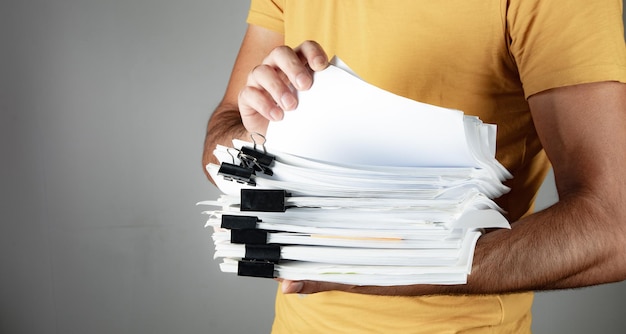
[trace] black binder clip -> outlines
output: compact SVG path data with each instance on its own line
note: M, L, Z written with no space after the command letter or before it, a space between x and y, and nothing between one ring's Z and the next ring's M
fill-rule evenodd
M286 203L286 198L289 194L285 190L263 189L241 189L241 196L240 211L249 211L272 212L285 212L287 208Z
M253 180L252 175L254 175L254 169L248 167L243 165L235 165L235 158L228 149L227 151L231 156L233 161L232 163L222 162L218 171L218 175L223 176L225 180L232 181L248 185L255 186L256 182Z
M267 278L275 278L274 271L274 263L269 262L253 261L242 260L238 262L238 268L237 275L240 276L254 277Z
M274 157L244 146L241 149L237 157L242 161L242 165L254 170L262 172L267 175L272 176L273 172L269 166L273 161Z
M257 227L257 223L262 221L258 217L254 216L249 216L227 215L222 215L221 222L221 228L229 229L233 230L246 229L254 229Z
M275 156L268 154L264 144L266 140L264 136L258 133L254 133L250 136L254 144L253 148L243 146L239 152L238 157L241 161L243 165L256 171L261 171L267 175L274 175L270 167L274 160L275 160ZM254 135L260 136L264 140L262 146L263 150L262 152L257 150L257 144L254 138Z
M235 229L230 231L231 235L230 243L235 244L245 244L246 246L251 245L267 245L268 233L266 230L256 229Z
M233 181L244 184L254 186L257 184L252 178L253 173L254 175L254 170L250 168L240 166L230 163L223 162L220 167L217 174L223 176L225 180Z
M245 245L245 256L242 260L255 261L261 261L273 263L278 263L280 259L281 249L280 245Z

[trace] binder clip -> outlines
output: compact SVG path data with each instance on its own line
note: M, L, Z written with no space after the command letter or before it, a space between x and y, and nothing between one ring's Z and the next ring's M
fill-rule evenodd
M233 181L244 184L254 186L257 184L252 178L253 173L254 175L254 170L250 168L240 166L230 163L223 162L220 167L217 174L223 176L225 180Z
M275 160L275 156L268 154L265 145L265 137L258 133L251 134L251 138L254 144L252 148L245 146L243 146L239 152L238 157L241 161L243 165L256 171L262 171L264 174L272 176L273 173L270 167L274 160ZM262 146L263 150L262 152L257 150L257 144L254 135L257 135L264 139Z
M281 249L280 245L273 244L275 245L245 245L245 256L242 260L253 261L260 261L269 262L274 264L278 263L280 259Z
M238 262L238 266L237 275L240 276L254 277L267 278L275 278L274 269L274 263L262 261L256 261L242 260Z
M238 182L239 183L254 186L256 185L256 183L251 176L254 175L254 169L244 166L236 165L234 156L230 155L233 159L233 163L222 162L218 171L218 175L223 176L225 180ZM230 151L227 152L230 154Z
M233 244L245 244L246 246L251 245L267 245L268 233L267 231L259 229L236 229L231 231L231 237L230 242Z
M289 194L285 190L265 189L241 189L241 193L240 211L250 211L273 212L285 212L287 208L286 203L286 198Z
M257 227L257 223L261 221L258 217L254 216L249 216L227 215L222 215L221 222L221 228L229 229L233 230L248 229L254 229Z

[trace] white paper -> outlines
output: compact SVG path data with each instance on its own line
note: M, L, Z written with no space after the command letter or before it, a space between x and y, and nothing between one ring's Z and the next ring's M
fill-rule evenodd
M315 159L345 163L394 166L441 166L454 167L479 165L467 144L464 127L464 116L461 111L444 108L418 102L399 96L378 88L359 79L339 68L331 65L324 70L314 74L314 82L311 89L299 92L298 97L299 101L297 110L286 112L283 121L270 122L266 137L267 146L278 150Z
M206 168L224 194L217 199L198 203L218 208L204 212L209 215L206 226L214 228L215 257L224 259L219 268L225 272L238 273L238 264L247 254L246 245L230 243L232 231L221 227L223 215L256 216L256 229L267 231L267 244L280 245L280 262L273 264L274 276L294 280L307 279L359 285L464 284L471 269L476 243L484 228L510 228L501 208L492 200L510 190L502 182L512 176L495 158L495 125L483 124L481 120L458 111L420 103L384 91L335 66L315 74L313 89L300 93L299 109L287 113L283 121L270 123L263 149L276 157L269 167L273 173L256 172L247 180L236 182L227 180L218 175L219 165L208 164ZM240 192L242 188L286 190L285 212L240 212ZM233 139L233 149L217 145L214 154L221 163L241 164L237 154L242 146L253 147L252 143Z

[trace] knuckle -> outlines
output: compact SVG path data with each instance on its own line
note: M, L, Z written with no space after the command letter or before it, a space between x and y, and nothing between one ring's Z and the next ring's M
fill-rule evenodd
M293 50L289 47L285 45L281 45L276 47L270 52L270 55L279 56L283 56L288 54L293 53Z
M302 44L303 46L312 47L317 47L318 45L318 43L313 40L305 40Z
M293 50L287 46L283 45L276 47L270 51L270 52L265 59L264 58L263 64L275 64L280 63L282 59L288 58L290 53L294 51Z
M245 101L245 100L249 87L247 86L241 89L238 94L238 100L239 104L240 104Z
M300 45L300 49L307 52L311 52L321 50L321 47L316 41L312 40L306 40Z
M285 92L286 90L283 83L279 78L275 78L274 80L269 80L266 84L265 90L270 94L275 97L282 96Z
M242 97L239 101L240 106L248 107L250 110L263 115L269 115L272 110L277 105L273 101L268 95L257 89L251 88L250 89L242 92Z
M271 64L275 66L283 71L289 71L299 67L303 65L301 60L299 56L295 50L290 47L285 45L281 45L273 49L263 63L266 64Z
M259 72L264 72L268 69L266 69L267 65L263 64L258 64L260 65L256 65L248 74L248 76L247 80L249 84L255 82L256 82L256 76L260 74Z
M251 86L244 86L239 92L239 98L242 99L248 99L252 98L255 94L256 92L256 88Z
M268 65L258 65L249 73L246 87L253 87L262 92L269 94L275 98L277 98L285 93L289 91L289 89L286 82L287 76L283 71L274 68Z

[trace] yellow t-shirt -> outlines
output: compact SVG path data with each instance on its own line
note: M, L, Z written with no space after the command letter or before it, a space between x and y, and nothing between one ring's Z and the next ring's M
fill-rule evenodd
M535 131L526 98L538 92L561 86L609 80L626 81L626 49L623 36L622 2L618 0L563 0L559 1L519 0L454 0L432 1L400 0L389 1L377 0L253 0L247 22L282 33L286 44L294 47L308 39L318 41L330 56L337 55L367 82L389 91L418 101L461 110L498 126L497 157L515 177L507 183L513 190L498 200L512 222L531 212L536 193L550 165ZM278 292L274 333L436 333L529 332L532 293L497 296L457 296L401 297L369 296L332 292L306 296L285 296Z

